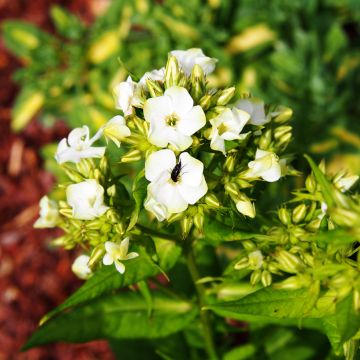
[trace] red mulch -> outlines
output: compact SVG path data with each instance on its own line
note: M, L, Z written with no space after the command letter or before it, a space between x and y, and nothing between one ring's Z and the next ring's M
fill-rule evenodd
M6 51L0 39L0 214L0 360L16 359L25 360L56 359L67 360L114 359L105 340L80 345L58 344L30 350L24 353L19 353L20 348L32 332L36 329L39 319L47 312L59 304L82 284L72 273L70 268L74 255L61 249L55 250L48 247L49 240L56 236L56 230L36 230L31 226L38 215L38 203L40 198L50 190L53 185L52 175L43 170L39 150L44 144L61 139L67 132L66 126L60 122L52 129L45 129L34 120L21 134L12 134L10 130L10 110L17 88L11 80L11 74L20 64ZM0 0L0 20L7 18L25 19L51 30L48 14L49 5L56 1L47 0ZM73 1L57 1L79 14L87 21L91 21L93 16L89 9L94 9L94 3L89 7L90 0L75 0Z

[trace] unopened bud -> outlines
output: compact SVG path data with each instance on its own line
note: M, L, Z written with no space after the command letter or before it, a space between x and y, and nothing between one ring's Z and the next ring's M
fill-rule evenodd
M73 210L68 208L63 208L65 209L61 209L60 208L59 213L62 215L66 217L71 218L73 215Z
M100 160L99 167L102 173L106 174L108 172L109 166L107 158L104 155Z
M155 97L162 96L164 91L159 83L155 81L150 79L146 79L146 84L149 91L151 97ZM136 124L135 121L134 123Z
M106 216L109 221L113 223L115 223L119 222L119 217L117 213L114 209L110 208L106 213Z
M103 224L103 221L98 219L93 219L95 220L87 221L86 224L86 228L90 230L96 230L100 229Z
M307 210L307 213L305 218L304 221L307 222L311 221L314 217L317 210L317 202L313 201L310 205Z
M270 272L266 270L264 270L261 275L261 281L264 287L270 286L272 282L272 276Z
M198 102L203 95L203 94L205 90L205 78L203 70L201 66L197 64L195 64L192 70L190 81L191 83L191 88L190 93L196 104Z
M230 173L234 171L235 165L236 163L235 156L229 155L226 159L224 165L224 169Z
M248 258L246 257L244 257L235 264L234 267L235 270L241 270L247 268L249 265Z
M119 222L114 225L114 230L120 235L124 235L126 230L126 227L124 223L123 222Z
M308 231L315 232L320 228L321 223L321 219L318 218L313 220L308 224L307 223L306 228Z
M257 249L255 243L253 241L249 240L245 240L240 243L243 245L244 249L248 251L249 252L253 251Z
M296 227L291 230L293 235L298 239L301 240L305 240L306 238L306 231L300 227Z
M360 215L355 212L354 211L341 208L334 208L329 211L331 217L335 223L341 226L345 226L349 227L358 226L360 222Z
M82 159L80 162L76 163L76 167L79 173L87 177L92 169L91 163L86 160L88 159Z
M195 214L194 219L194 224L197 230L201 233L203 233L204 221L204 214L201 212L199 212Z
M292 219L293 223L297 224L301 222L305 217L307 209L306 205L304 204L300 204L293 210L292 215Z
M284 106L278 106L276 110L275 111L275 117L273 120L274 122L279 123L284 123L286 122L292 117L293 113L292 109Z
M173 86L176 86L179 78L180 72L178 62L175 56L171 55L169 55L165 71L165 82L166 88L169 88Z
M251 183L243 179L237 178L236 177L236 182L240 188L240 189L249 188L253 186Z
M114 197L116 194L116 187L114 183L112 186L108 187L106 191L108 196L110 197Z
M123 163L128 163L135 162L141 160L142 156L141 150L135 149L130 151L129 152L122 156L121 161Z
M74 170L64 166L64 169L66 174L69 178L71 180L74 182L82 182L84 179L79 172L78 172Z
M227 182L224 187L226 192L230 195L233 196L237 197L239 194L239 192L237 184L232 182Z
M104 179L104 177L100 170L99 169L95 169L93 173L94 178L98 181L96 182L103 183Z
M248 197L244 194L239 193L239 195L235 201L237 210L242 214L251 218L253 218L256 216L256 212L254 203L252 203Z
M269 148L272 138L272 133L271 129L267 129L261 136L259 142L259 148L263 150L267 150Z
M300 259L295 255L283 249L279 249L281 250L278 250L276 255L275 257L278 263L280 268L284 271L290 273L297 273L299 269L303 265Z
M272 262L267 264L267 268L271 273L275 274L280 275L281 273L276 263Z
M314 174L309 174L311 175L308 175L305 181L305 186L308 192L312 194L313 193L315 193L317 188L317 184L315 179L313 175Z
M62 236L58 238L54 239L51 241L51 245L58 247L62 247L67 243L68 239L66 235L64 236Z
M280 126L274 130L274 137L277 141L278 140L286 134L292 131L292 126Z
M290 141L292 136L292 133L287 133L285 134L281 137L279 139L276 145L278 146L278 147L287 145Z
M105 253L105 249L103 244L100 244L94 248L91 254L90 258L88 262L88 266L91 268L93 268L103 257Z
M227 105L232 98L233 98L235 91L235 87L232 87L222 90L217 100L216 105L220 105L223 106Z
M209 109L211 105L211 101L212 97L210 94L206 94L199 100L199 104L203 109L205 111Z
M278 211L278 216L283 225L287 225L291 224L291 217L289 211L285 208L280 208Z
M253 286L257 284L261 279L262 271L258 269L258 270L253 271L250 277L250 284Z
M299 289L303 287L302 281L300 280L298 276L291 276L283 281L274 285L275 288L279 289L294 290Z
M180 222L182 232L182 236L184 240L188 235L193 225L193 221L192 218L185 216Z
M176 214L171 214L169 218L167 220L168 223L170 224L177 221L181 220L184 216L184 214L182 213L174 213Z
M213 208L218 208L222 205L221 204L215 194L211 193L210 193L206 195L204 200L207 205Z

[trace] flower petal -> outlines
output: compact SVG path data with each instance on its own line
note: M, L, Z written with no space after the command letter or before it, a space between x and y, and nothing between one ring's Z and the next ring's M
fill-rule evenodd
M157 127L162 127L166 125L165 120L167 115L171 115L174 111L171 100L168 96L159 96L161 97L151 98L146 101L143 107L145 120L149 122L153 125L157 125Z
M265 181L270 182L274 182L280 179L281 175L281 167L279 163L274 163L269 170L265 171L261 174L261 176Z
M151 154L146 160L145 165L145 175L146 179L150 181L154 181L158 179L164 172L169 172L169 177L172 170L176 164L176 157L173 151L168 149L163 149L165 150L160 150Z
M109 254L105 254L103 258L103 264L106 265L112 265L113 263L113 259Z
M122 240L119 247L120 253L120 259L124 259L126 256L128 252L129 242L129 237L126 237L126 238Z
M167 89L164 94L166 96L171 100L173 112L174 112L178 115L184 115L192 109L193 105L193 100L189 93L185 88L177 86L174 86Z
M120 274L124 274L125 270L125 266L122 262L118 261L113 262L115 263L115 266L117 270Z
M85 126L84 124L84 126L80 128L76 128L71 131L68 136L68 143L71 147L75 147L76 146L80 143L87 143L89 140L89 130L88 126Z
M168 127L167 132L166 131L168 142L178 151L182 151L186 149L192 145L193 140L191 136L184 135L181 133L175 130L174 128Z
M125 259L128 260L133 259L139 256L139 254L135 252L132 252L128 253Z
M179 120L177 125L177 129L183 133L185 135L191 136L192 135L203 127L206 123L206 117L204 112L200 105L198 105L194 107L189 111L181 116Z
M186 152L180 154L179 159L181 162L181 181L187 185L192 186L198 186L202 180L204 167L203 163L199 160L191 156Z
M178 188L179 192L185 201L190 204L195 204L199 199L205 195L208 189L204 176L202 176L202 180L198 186L190 186L184 183L179 184Z

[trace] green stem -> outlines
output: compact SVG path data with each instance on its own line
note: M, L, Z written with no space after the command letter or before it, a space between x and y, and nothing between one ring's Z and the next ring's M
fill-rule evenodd
M135 229L137 229L141 231L141 233L142 233L153 236L163 239L168 240L177 241L177 238L176 238L172 235L164 233L158 231L147 227L139 224L138 223L135 227Z
M196 263L191 240L187 239L184 244L184 251L188 268L196 290L198 298L198 303L200 311L200 319L203 330L203 334L205 345L205 347L209 357L209 360L219 360L218 356L216 352L210 316L208 310L203 310L203 308L206 304L205 303L205 288L203 284L198 283L198 281L201 277L198 269Z

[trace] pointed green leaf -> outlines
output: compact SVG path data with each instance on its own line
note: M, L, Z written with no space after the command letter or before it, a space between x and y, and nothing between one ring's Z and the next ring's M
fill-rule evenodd
M341 341L344 342L348 340L356 334L360 329L360 313L355 310L353 299L353 293L351 293L342 300L336 304L336 322L339 333L341 337Z
M70 342L84 342L96 339L108 338L119 339L154 338L163 337L179 331L185 327L193 320L197 313L196 308L189 302L160 294L154 294L153 311L151 318L147 315L148 305L139 293L124 292L98 298L84 305L75 308L66 313L52 319L38 329L24 346L23 351L35 346L47 344L59 341Z
M128 228L128 230L132 229L136 224L137 223L140 211L143 205L143 203L146 197L148 181L146 180L144 176L144 172L142 170L137 176L134 182L132 191L133 193L133 197L135 201L135 208L131 216L130 222Z

